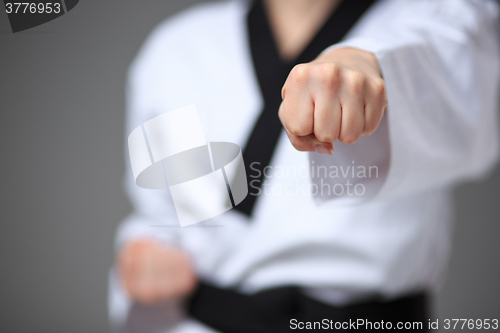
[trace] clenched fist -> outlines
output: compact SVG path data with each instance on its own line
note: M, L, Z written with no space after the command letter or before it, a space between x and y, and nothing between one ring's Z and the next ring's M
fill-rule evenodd
M385 84L382 78L377 60L374 55L368 52L352 48L338 48L325 53L312 62L295 66L290 73L282 89L282 103L279 110L279 117L293 146L300 151L315 151L326 154L333 154L333 141L338 140L344 143L355 143L361 135L370 135L376 130L384 112L387 102Z
M173 247L168 247L157 241L153 240L139 240L128 243L124 246L119 253L117 259L117 264L121 281L129 296L138 302L149 305L175 299L189 294L195 288L196 282L196 277L187 254L180 249Z

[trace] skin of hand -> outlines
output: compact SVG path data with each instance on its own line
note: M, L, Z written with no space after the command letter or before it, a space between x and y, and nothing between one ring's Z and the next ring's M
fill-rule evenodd
M367 136L372 134L377 128L384 113L385 108L388 102L385 85L376 57L371 53L358 49L345 47L331 50L326 52L310 63L296 65L291 71L282 89L282 102L279 109L279 117L293 146L300 151L314 151L325 154L333 154L333 142L337 140L349 144L355 143L361 135Z
M150 239L140 239L125 244L119 252L117 258L117 265L121 283L131 298L140 303L148 305L153 305L180 298L189 294L195 289L197 283L197 279L189 257L184 251L178 248L165 245L158 241Z

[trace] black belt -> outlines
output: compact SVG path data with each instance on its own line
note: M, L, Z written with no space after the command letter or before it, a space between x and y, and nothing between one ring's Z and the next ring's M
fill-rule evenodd
M428 332L427 296L423 293L415 294L389 301L374 300L341 307L331 306L303 295L298 287L283 287L267 290L250 295L244 295L233 290L218 288L201 282L190 302L189 307L189 314L206 325L225 333L264 333L271 332L276 333L294 331L301 327L306 327L307 323L320 323L315 328L325 327L346 332L350 331L375 332L381 331L380 326L382 322L386 329L389 324L394 331L402 325L406 332Z

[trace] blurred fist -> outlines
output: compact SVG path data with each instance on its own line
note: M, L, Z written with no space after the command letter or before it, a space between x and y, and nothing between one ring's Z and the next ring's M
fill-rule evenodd
M173 247L166 246L159 242L154 240L139 240L128 243L124 246L119 253L117 259L117 264L121 281L129 296L138 302L151 305L165 301L172 300L186 295L193 291L196 285L196 277L189 258L187 254L180 249Z
M381 75L377 60L374 55L368 52L352 48L338 48L325 53L320 56L312 62L295 66L290 73L282 89L282 103L279 110L279 117L293 146L300 151L315 151L327 154L333 154L333 143L336 139L347 144L355 143L361 135L370 135L376 130L383 115L387 101L385 85Z

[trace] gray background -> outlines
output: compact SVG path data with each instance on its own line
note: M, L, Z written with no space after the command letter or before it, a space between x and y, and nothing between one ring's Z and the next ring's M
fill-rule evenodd
M126 70L147 34L159 21L198 1L127 1L110 0L106 1L82 1L71 12L49 23L18 34L12 34L5 14L0 13L0 146L1 158L0 217L2 225L0 236L0 332L109 332L106 310L107 270L113 260L113 235L118 222L131 210L121 188L123 165L124 86ZM500 168L493 175L481 183L461 186L456 192L457 204L457 220L454 251L447 283L438 299L438 312L441 318L500 318L500 241Z

